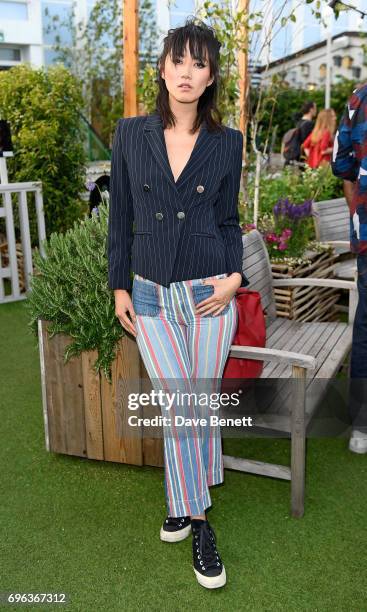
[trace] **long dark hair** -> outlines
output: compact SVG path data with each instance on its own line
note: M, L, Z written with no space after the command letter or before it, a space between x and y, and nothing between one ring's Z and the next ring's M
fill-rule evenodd
M219 51L221 44L216 37L214 29L195 17L188 17L184 26L168 30L168 34L164 39L163 50L157 61L157 78L159 90L156 100L156 111L161 116L164 128L175 125L175 118L169 104L169 94L164 80L161 76L160 71L164 66L167 55L169 54L173 62L184 55L186 44L188 39L191 56L200 61L204 61L206 48L210 69L210 77L214 77L212 84L208 86L198 100L197 115L190 133L195 133L203 121L205 121L209 131L215 131L223 129L221 122L221 116L217 107L217 101L219 77Z

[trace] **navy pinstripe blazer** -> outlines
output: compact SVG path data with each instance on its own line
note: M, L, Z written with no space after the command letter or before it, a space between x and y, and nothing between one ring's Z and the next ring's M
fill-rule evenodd
M238 272L242 275L242 286L246 286L248 281L242 272L243 247L238 212L238 198L242 161L243 136L241 132L225 126L222 132L210 132L203 123L188 162L175 182L168 158L161 117L157 112L149 115L119 119L114 136L111 159L110 196L107 249L108 253L108 279L110 289L131 289L131 270L168 288L171 282L211 276L216 274Z

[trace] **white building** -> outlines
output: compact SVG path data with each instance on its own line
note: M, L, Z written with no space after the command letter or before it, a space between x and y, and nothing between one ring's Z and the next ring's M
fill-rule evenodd
M279 75L291 87L313 90L325 86L327 68L326 61L326 40L312 45L298 52L294 53L272 62L267 66L262 67L263 79L268 83L274 75ZM343 78L360 81L367 81L367 55L363 47L366 40L364 34L360 32L342 32L332 38L331 47L331 82L336 83Z
M52 64L56 58L53 48L55 32L47 32L47 28L51 21L53 16L59 15L61 22L67 21L72 12L73 0L0 0L0 69L6 69L23 62L29 62L35 67ZM155 0L156 16L160 43L168 28L182 24L187 16L195 12L195 0L176 0L175 5L169 8L167 1ZM86 23L91 10L96 0L76 0L75 5L75 15L77 23L82 22ZM67 28L60 27L56 30L64 45L71 44L71 36Z
M9 0L5 1L0 1L0 69L5 69L20 63L21 62L30 62L35 66L40 66L44 63L43 50L43 41L41 11L41 2L32 2Z
M309 4L304 0L250 0L251 11L261 11L263 15L263 28L253 36L253 60L262 64L286 57L326 40L328 29L333 37L345 32L367 32L367 19L362 20L356 11L351 10L341 12L337 20L333 11L328 7L328 0L321 0L321 10L323 21L317 19L313 13L315 9L314 4ZM367 0L348 0L347 3L362 11L367 11ZM289 20L284 27L281 21L283 17L287 17L294 10L295 22Z

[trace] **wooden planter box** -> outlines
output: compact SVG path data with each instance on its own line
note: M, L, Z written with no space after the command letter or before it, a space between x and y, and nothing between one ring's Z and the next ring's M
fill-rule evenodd
M332 288L312 287L283 287L274 289L277 316L305 322L318 321L332 322L338 320L338 309L336 305L340 296L340 290ZM311 263L307 262L292 267L288 264L272 263L271 265L273 278L288 278L303 277L326 278L333 277L333 265L338 256L332 250L321 252L309 251L305 253L305 258L311 259Z
M112 365L112 384L109 383L102 372L96 373L92 367L97 357L97 351L84 352L78 357L71 358L65 365L63 360L64 348L72 341L70 337L58 333L50 340L47 329L50 322L39 320L38 327L42 388L42 394L46 447L48 451L84 457L92 459L139 465L164 466L162 431L154 427L154 437L149 437L149 429L128 426L127 418L132 415L142 417L160 415L160 408L156 406L145 406L133 411L127 407L127 396L130 391L138 392L137 382L141 380L144 392L150 392L151 383L140 356L135 339L127 335L120 340L115 360Z

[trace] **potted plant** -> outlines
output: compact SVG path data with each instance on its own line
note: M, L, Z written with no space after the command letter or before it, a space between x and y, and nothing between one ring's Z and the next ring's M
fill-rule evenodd
M162 439L145 436L143 427L130 427L127 420L130 415L128 404L128 392L140 392L143 385L150 389L150 381L140 357L135 338L124 330L115 314L113 293L108 286L108 265L106 251L108 220L108 203L104 194L102 204L94 209L90 217L86 216L63 234L54 232L45 244L45 258L35 251L35 268L27 303L30 318L29 325L33 333L38 336L41 365L43 408L47 450L98 459L141 465L163 465ZM151 416L154 407L144 407ZM134 415L145 416L140 408Z
M271 215L267 212L258 218L257 228L262 235L268 250L274 278L287 278L309 276L324 278L332 275L332 266L337 256L333 252L332 248L317 242L315 238L313 221L312 200L308 199L299 204L293 203L289 197L278 199L272 210ZM333 320L338 316L334 307L339 298L339 292L335 289L316 287L291 288L283 287L274 289L276 301L277 315L302 321L322 320L327 321ZM243 227L245 232L252 229L255 225L247 222Z

